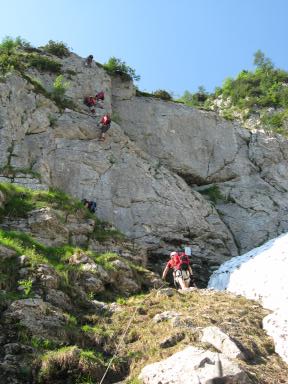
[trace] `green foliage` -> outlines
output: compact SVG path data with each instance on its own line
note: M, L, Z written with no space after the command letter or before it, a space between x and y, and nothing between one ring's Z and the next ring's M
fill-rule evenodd
M14 39L8 36L6 36L2 41L0 44L0 54L6 53L4 54L10 55L15 52L17 48L21 47L22 43L22 41L20 37Z
M23 65L19 59L17 55L11 55L6 53L2 53L1 55L0 53L0 74L3 75L14 70L21 70L23 69Z
M283 126L285 120L288 121L288 108L281 112L277 112L270 114L265 114L261 117L261 121L266 129L266 130L281 134L288 134Z
M69 82L65 82L63 75L58 75L60 76L57 76L53 84L52 96L53 96L55 100L63 100L65 95L66 90L69 88Z
M262 122L268 131L284 134L288 134L287 130L283 122L287 119L286 110L288 107L288 72L280 69L275 68L271 60L265 56L263 52L259 50L254 55L254 63L257 68L253 71L243 70L234 78L228 77L223 83L222 87L217 87L214 93L208 94L203 87L199 87L198 92L192 93L186 90L183 95L178 101L192 107L208 109L215 109L215 99L219 98L221 103L220 110L221 115L228 120L234 120L236 116L244 120L248 118L255 112L260 114ZM272 116L265 113L265 109L273 107L282 110Z
M138 81L140 80L140 76L136 74L135 70L127 65L124 61L115 57L111 57L108 61L108 62L103 65L104 69L110 74L112 75L119 74L123 79L124 80L129 80L134 79L132 80Z
M94 226L93 236L97 241L101 242L105 242L106 240L113 239L120 241L124 240L124 236L120 231L116 229L108 223L99 219L100 218L96 218L95 227ZM116 160L112 159L110 161L114 162ZM95 215L94 218L95 220Z
M66 318L67 324L70 326L75 327L77 325L77 321L76 317L68 313L64 313L64 315Z
M26 191L24 188L16 186L9 184L0 184L0 189L6 197L4 206L0 210L0 219L5 216L22 217L26 217L28 212L33 209L34 205L28 197L27 199Z
M205 189L199 190L199 193L208 197L210 201L212 201L215 205L219 200L221 201L225 200L224 196L221 193L218 186L216 185L212 185L212 186Z
M47 207L51 207L57 209L61 209L69 214L70 213L76 213L79 209L85 211L81 202L69 196L63 192L55 189L51 189L48 191L33 191L17 185L8 183L0 183L0 191L4 192L5 200L5 204L0 210L0 221L4 216L23 217L27 217L27 213L33 209Z
M172 100L172 97L170 93L165 90L155 90L157 91L153 92L154 97L159 98L163 100L168 101Z
M115 253L111 252L108 252L95 256L95 259L96 263L102 265L105 270L111 271L116 270L116 267L111 263L114 261L119 259L119 256Z
M0 44L0 74L4 75L8 72L15 70L24 70L24 64L21 60L21 54L19 49L25 49L31 47L29 43L19 37L15 39L7 36L2 41Z
M270 70L273 68L273 64L271 60L269 58L265 57L265 55L259 48L254 54L254 65L255 65L259 68L266 70Z
M49 40L48 44L46 44L43 48L45 51L58 57L61 58L70 56L70 52L68 47L67 46L64 42L58 42L51 40Z
M36 78L23 73L22 72L22 77L26 80L31 84L35 87L34 88L35 92L41 94L46 97L49 98L51 98L51 96L49 92L44 88L42 82L38 79Z
M49 59L48 57L42 56L38 54L29 54L27 60L28 60L28 64L30 67L34 67L41 71L47 71L58 74L61 73L62 64L53 60Z
M26 280L21 280L18 282L20 287L21 287L24 292L25 296L29 296L31 292L33 283L33 280L31 279L24 279Z
M208 96L208 94L203 86L199 86L198 89L199 90L195 93L190 93L190 92L186 90L181 98L177 100L187 105L193 107L203 107L206 100L207 100Z
M69 373L69 377L74 376L73 382L82 383L91 383L90 379L93 378L94 380L99 377L99 373L103 372L106 364L105 360L100 352L96 352L89 350L85 350L78 348L75 346L71 346L67 347L64 347L54 351L50 351L43 355L41 359L41 366L39 378L40 383L50 383L58 381Z
M49 339L47 339L33 335L31 339L31 346L36 349L40 350L44 349L45 350L51 350L56 349L58 344L54 341Z

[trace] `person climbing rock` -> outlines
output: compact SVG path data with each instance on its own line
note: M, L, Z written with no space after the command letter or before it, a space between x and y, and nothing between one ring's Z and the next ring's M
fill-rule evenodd
M180 253L180 254L174 251L170 253L170 259L167 263L164 270L162 275L162 279L165 280L166 277L169 270L172 269L173 271L174 284L177 286L180 286L181 289L185 289L189 288L190 282L190 276L193 275L188 256L184 253Z
M95 108L97 101L95 97L91 96L88 96L84 98L84 104L89 107L91 113L95 114Z
M103 109L104 107L103 108L103 104L105 97L105 95L103 91L99 91L101 92L97 92L95 96L95 97L97 104L98 107Z
M88 201L87 199L83 199L82 202L87 209L92 213L95 213L96 211L96 209L97 205L95 201Z
M101 119L98 125L100 125L101 133L99 140L101 141L105 141L106 132L109 130L111 123L111 119L109 114L105 114Z
M91 68L92 63L93 59L93 55L89 55L85 60L84 62L84 66Z

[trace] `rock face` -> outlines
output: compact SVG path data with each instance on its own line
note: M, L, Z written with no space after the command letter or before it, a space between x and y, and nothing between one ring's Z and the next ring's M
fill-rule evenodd
M130 99L118 97L113 97L113 109L118 115L125 133L140 147L153 158L163 165L179 175L195 190L200 190L204 193L213 185L218 187L220 194L217 198L216 207L223 221L232 233L240 254L251 249L267 240L288 230L287 218L284 212L287 208L288 141L280 136L270 138L262 133L253 133L241 128L238 124L225 121L214 113L194 110L188 107L170 102L158 101L145 97L135 97L131 95Z
M244 255L233 258L229 261L224 263L218 270L214 272L209 281L208 287L220 290L227 290L234 293L242 295L250 299L259 300L265 308L275 311L274 313L263 319L264 327L273 338L276 346L276 350L287 363L288 361L288 348L287 344L288 336L288 318L287 314L288 298L287 276L288 254L288 234L286 234L271 240L262 246L251 251Z
M175 103L135 96L135 88L131 82L123 81L117 76L111 79L104 70L94 63L91 68L83 67L83 59L72 53L67 59L52 58L62 63L63 76L70 84L66 95L74 104L73 109L63 109L46 95L38 92L32 82L15 73L8 75L0 85L0 167L3 171L1 180L30 185L35 188L53 186L80 198L97 201L97 216L110 222L134 241L145 244L153 255L159 257L180 244L192 244L196 266L204 281L220 263L288 229L288 222L283 212L287 206L287 178L288 142L280 137L270 138L261 134L251 134L237 125L219 118L216 114L200 111ZM105 92L104 109L96 108L96 115L91 115L82 98L101 90ZM29 68L26 75L41 82L46 92L50 92L56 75ZM98 141L100 131L97 125L103 112L113 112L111 128L104 143ZM215 184L221 193L215 207L201 195ZM31 171L41 174L41 183L32 177ZM15 175L8 174L12 168Z
M172 384L206 384L210 379L213 384L213 379L220 378L229 378L232 382L246 384L251 383L251 382L245 373L241 371L237 364L228 359L223 355L189 346L183 350L174 354L167 359L147 366L143 368L139 376L144 384L157 384L161 383Z

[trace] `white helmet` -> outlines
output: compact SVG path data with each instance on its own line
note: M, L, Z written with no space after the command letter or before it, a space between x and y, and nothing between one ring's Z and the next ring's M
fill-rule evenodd
M172 257L178 254L177 253L177 252L174 251L170 253L170 257Z

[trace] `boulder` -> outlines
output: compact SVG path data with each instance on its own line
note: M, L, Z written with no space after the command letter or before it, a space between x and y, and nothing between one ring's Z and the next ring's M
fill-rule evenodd
M26 299L14 301L3 314L3 319L6 324L19 324L31 332L32 335L51 339L57 341L61 340L65 341L67 336L63 329L67 323L67 319L61 309L55 307L49 303L37 298L38 299Z
M185 333L183 332L178 332L178 333L171 335L162 340L159 345L160 348L169 348L175 346L178 342L182 341L185 337Z
M47 289L54 289L54 290L58 288L60 283L60 277L52 267L48 265L44 264L39 264L36 269L34 273L35 277L36 277L39 284Z
M6 260L8 259L15 258L17 256L17 252L10 248L0 244L0 261Z
M166 311L155 315L153 318L153 322L158 323L164 321L170 320L175 318L179 318L180 317L180 313L173 311Z
M174 354L165 360L145 366L140 373L139 378L145 384L157 384L161 383L170 384L206 384L208 380L212 380L216 378L227 376L236 381L234 383L251 384L250 380L246 374L237 364L220 353L221 354L189 346L183 350Z
M208 343L212 345L230 359L234 358L241 359L245 359L243 354L233 340L226 334L217 327L215 326L211 326L203 329L202 334L201 341Z

